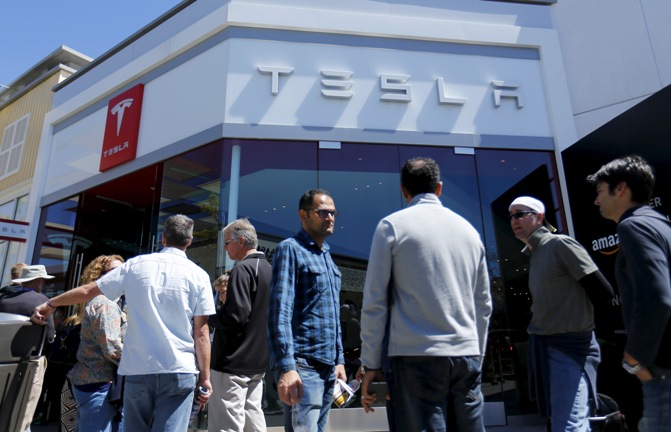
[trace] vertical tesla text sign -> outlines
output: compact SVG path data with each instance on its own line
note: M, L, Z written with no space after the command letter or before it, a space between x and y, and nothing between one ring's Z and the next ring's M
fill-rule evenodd
M138 141L144 84L139 84L110 100L107 113L106 123L99 171L103 172L113 167L129 161L135 159Z

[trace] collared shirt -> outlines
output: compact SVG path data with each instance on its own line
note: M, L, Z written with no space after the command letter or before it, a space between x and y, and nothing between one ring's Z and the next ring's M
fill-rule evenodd
M206 316L216 313L209 276L203 269L188 259L184 251L166 246L161 252L143 255L133 258L95 282L105 296L112 299L125 295L127 303L128 327L118 373L122 375L135 375L165 373L197 373L192 321L194 316Z
M268 321L269 342L272 364L282 372L296 369L295 357L310 359L329 365L344 364L339 313L339 296L341 284L341 274L331 257L328 244L324 243L321 250L308 233L301 229L297 235L281 242L274 253Z
M569 236L551 234L547 228L541 226L531 235L523 252L530 254L529 287L532 297L532 317L528 329L528 333L546 335L574 332L583 332L594 329L594 313L592 304L584 288L579 282L581 278L599 270L587 252L578 242Z
M123 346L122 342L126 329L126 317L117 304L100 294L88 302L85 307L82 322L80 336L81 340L77 353L78 362L67 375L73 385L80 385L107 382L111 382L115 375L115 366L119 363Z

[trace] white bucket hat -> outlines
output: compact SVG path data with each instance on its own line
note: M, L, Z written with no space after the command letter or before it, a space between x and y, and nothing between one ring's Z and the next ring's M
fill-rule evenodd
M56 277L47 274L46 269L44 265L32 265L30 266L26 266L22 269L21 278L15 279L11 282L17 283L21 283L31 281L38 278L47 279L52 279Z

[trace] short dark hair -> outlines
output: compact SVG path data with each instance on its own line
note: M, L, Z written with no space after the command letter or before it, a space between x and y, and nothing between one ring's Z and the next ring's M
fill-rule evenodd
M614 160L604 165L595 173L587 177L586 181L595 186L601 182L608 184L609 189L609 193L613 193L616 186L621 182L625 182L632 192L632 201L638 203L647 203L652 197L655 181L654 170L641 156L635 155L629 155Z
M169 217L166 219L164 233L167 246L183 247L187 247L192 238L194 221L185 215L178 214Z
M403 165L401 173L401 181L402 185L412 197L424 193L435 193L440 183L440 171L438 165L433 159L426 157L417 157L407 160Z
M330 193L323 189L310 189L304 193L301 197L299 201L299 210L311 210L314 202L315 195L325 195L332 198Z

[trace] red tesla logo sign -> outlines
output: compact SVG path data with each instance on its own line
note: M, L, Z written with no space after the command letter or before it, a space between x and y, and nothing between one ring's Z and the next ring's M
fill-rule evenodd
M129 161L135 159L137 147L141 115L144 84L139 84L110 100L108 109L99 171L103 172L113 167Z

